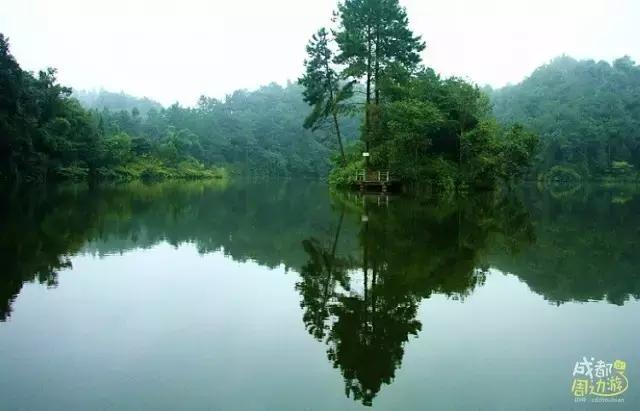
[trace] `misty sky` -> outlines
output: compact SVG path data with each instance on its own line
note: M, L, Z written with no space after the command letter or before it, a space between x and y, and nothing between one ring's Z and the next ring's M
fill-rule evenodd
M301 74L305 43L319 26L328 25L337 0L100 0L0 0L0 31L11 38L12 52L25 69L36 70L50 65L59 69L59 79L63 84L82 89L100 88L153 98L167 105L175 101L191 106L202 93L219 98L238 88L253 88L273 81L284 83L288 79L294 80ZM536 67L563 53L576 57L611 60L626 54L640 62L640 0L400 0L408 10L411 26L428 43L424 55L425 63L445 75L459 75L478 83L498 86L519 81Z

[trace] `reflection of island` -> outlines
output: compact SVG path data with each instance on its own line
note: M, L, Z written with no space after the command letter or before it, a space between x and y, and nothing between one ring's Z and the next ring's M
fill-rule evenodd
M367 246L364 247L361 289L352 286L358 273L352 270L360 264L351 257L341 258L336 255L344 216L344 207L340 214L333 241L329 247L325 247L316 239L305 240L302 245L309 256L309 262L301 268L301 280L296 287L302 294L303 319L310 333L319 340L325 340L329 346L328 356L336 368L340 368L345 379L347 394L369 405L383 383L390 383L403 355L403 345L409 334L417 335L421 324L415 320L417 301L410 295L386 291L393 290L383 282L393 280L383 274L376 258L368 253ZM365 232L369 223L364 223Z
M383 384L391 384L404 355L404 344L422 329L416 318L419 301L433 293L441 293L457 298L463 298L484 281L485 272L483 258L491 240L496 236L508 237L511 245L531 240L531 227L524 211L517 203L489 195L462 203L430 202L396 199L390 203L374 198L366 198L343 202L333 238L323 245L318 239L308 239L302 242L309 259L300 272L302 280L296 285L302 296L303 319L309 332L328 346L327 354L334 367L340 369L345 381L346 394L369 406ZM359 226L349 232L343 229L344 209L349 209ZM341 246L340 238L358 237L357 249Z

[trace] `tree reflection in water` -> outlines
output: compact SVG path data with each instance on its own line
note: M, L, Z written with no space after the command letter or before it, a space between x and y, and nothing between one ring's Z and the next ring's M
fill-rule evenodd
M325 245L315 238L303 240L303 246L309 258L301 271L301 281L296 285L302 296L303 319L310 334L327 345L327 357L343 374L346 394L369 406L384 384L390 384L402 362L405 344L411 336L417 336L422 327L416 318L419 302L435 292L462 299L484 282L487 266L483 258L492 238L510 236L511 245L532 240L532 228L521 205L490 194L478 201L454 202L414 199L383 199L373 196L351 198L336 196L340 212L332 242ZM361 222L356 232L342 233L345 210L349 210L350 216ZM354 236L358 238L357 249L346 249L338 244L341 236ZM503 218L507 207L512 216L508 219Z

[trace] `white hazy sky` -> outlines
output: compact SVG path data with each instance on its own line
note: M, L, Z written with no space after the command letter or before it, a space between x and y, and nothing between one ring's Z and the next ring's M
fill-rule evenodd
M329 24L337 0L0 0L0 31L10 37L13 53L24 68L35 71L50 65L59 69L59 79L63 84L82 89L104 88L152 98L166 104L177 101L191 106L201 94L220 97L238 88L253 88L274 81L281 83L296 79L302 71L305 44L312 33L321 26ZM459 75L482 85L500 86L520 81L536 67L563 53L576 57L610 60L627 54L640 62L640 0L400 0L408 10L411 27L428 42L424 55L425 63L444 75Z

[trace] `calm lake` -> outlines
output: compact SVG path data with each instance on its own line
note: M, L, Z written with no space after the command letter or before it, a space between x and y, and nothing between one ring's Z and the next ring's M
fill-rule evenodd
M108 409L337 410L369 407L386 410L467 409L640 409L640 191L633 187L610 189L591 187L543 189L533 186L496 194L471 195L463 200L431 197L361 197L355 194L333 193L322 183L265 181L250 183L175 182L149 185L139 183L91 188L77 186L13 191L4 187L0 207L0 409Z

